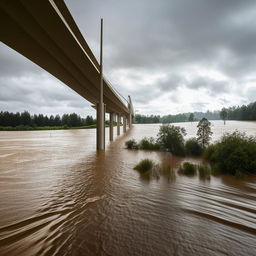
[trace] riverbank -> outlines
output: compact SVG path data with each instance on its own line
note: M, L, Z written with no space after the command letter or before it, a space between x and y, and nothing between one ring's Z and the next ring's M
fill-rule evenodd
M34 126L27 126L23 125L14 127L8 126L0 126L0 131L24 131L41 130L59 130L76 129L92 129L96 128L96 124L92 125L86 126L73 127L65 126L40 126L42 127ZM105 126L108 127L108 125Z

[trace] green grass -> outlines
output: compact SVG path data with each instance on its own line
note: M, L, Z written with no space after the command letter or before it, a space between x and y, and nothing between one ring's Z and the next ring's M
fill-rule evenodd
M136 170L140 172L141 173L145 173L152 170L154 166L155 165L153 161L149 159L144 159L140 161L134 168L134 170Z

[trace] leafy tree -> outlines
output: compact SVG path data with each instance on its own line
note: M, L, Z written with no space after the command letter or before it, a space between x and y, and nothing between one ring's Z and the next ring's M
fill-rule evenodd
M189 121L192 122L194 121L194 114L192 112L189 116Z
M226 120L228 116L228 112L226 108L222 108L222 110L220 112L220 116L223 121L224 121L224 126L226 121Z
M198 137L197 138L198 141L202 146L204 148L208 145L211 139L212 132L211 131L211 122L207 121L209 120L205 118L202 118L199 122L197 126L198 129L197 134Z
M162 125L159 130L157 141L160 145L168 151L175 155L184 155L185 153L184 141L184 137L186 134L186 129L168 124L166 125Z

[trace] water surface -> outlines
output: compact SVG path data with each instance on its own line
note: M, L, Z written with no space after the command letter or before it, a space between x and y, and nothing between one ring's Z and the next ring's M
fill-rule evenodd
M95 130L30 131L18 132L0 132L0 255L146 255L256 255L256 179L253 177L243 181L227 176L213 176L209 179L201 179L197 176L189 177L180 175L175 172L169 176L161 176L157 179L141 177L133 168L141 159L148 157L160 163L167 162L177 169L184 159L171 156L167 153L125 150L124 143L129 138L140 139L144 136L156 136L160 125L134 125L133 129L118 138L112 143L107 143L106 152L95 152ZM256 135L256 122L228 122L225 127L221 121L215 121L213 125L213 140L217 140L223 132L238 129L252 135ZM195 136L197 123L182 123L188 133L187 138ZM189 159L198 163L201 159Z

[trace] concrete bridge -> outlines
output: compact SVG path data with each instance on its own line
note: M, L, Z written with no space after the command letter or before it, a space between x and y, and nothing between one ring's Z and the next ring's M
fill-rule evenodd
M96 59L76 24L63 0L0 0L0 39L2 42L26 57L50 73L87 100L92 103L97 112L97 149L105 150L105 112L109 113L110 126L109 128L110 134L109 139L113 141L113 126L114 116L117 116L117 135L120 135L120 129L121 117L123 120L123 129L125 133L127 125L131 127L134 114L131 98L126 103L111 86L109 82L103 77L103 47L103 22L101 19L101 45L100 64Z

